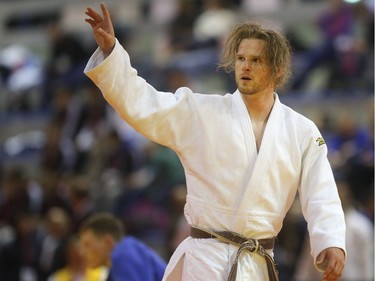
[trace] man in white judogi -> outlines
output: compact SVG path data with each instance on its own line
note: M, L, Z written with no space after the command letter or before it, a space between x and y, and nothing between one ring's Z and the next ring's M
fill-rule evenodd
M228 69L234 69L238 91L223 96L197 94L186 88L180 88L174 93L159 92L147 83L131 66L129 56L116 39L108 9L102 4L102 15L88 7L86 21L92 26L94 36L99 46L85 68L85 72L98 86L106 99L124 120L149 139L173 149L179 157L185 170L188 191L185 209L185 215L192 228L191 236L183 241L170 259L163 280L169 281L188 280L277 280L277 275L271 263L273 239L281 229L283 220L295 196L299 192L303 213L308 223L313 258L318 269L324 271L323 280L338 280L345 264L345 221L333 176L327 157L327 149L323 139L314 123L281 103L274 90L283 83L289 74L290 54L288 44L282 35L255 24L246 23L236 26L229 35L223 57L222 66Z

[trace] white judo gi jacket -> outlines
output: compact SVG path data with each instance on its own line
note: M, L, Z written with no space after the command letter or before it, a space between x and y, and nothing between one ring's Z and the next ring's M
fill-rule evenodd
M330 165L327 159L327 149L319 131L314 123L281 103L275 92L275 102L267 123L260 148L258 153L249 114L239 91L232 94L220 95L206 95L194 93L189 88L180 88L174 93L161 92L156 90L142 78L137 75L137 71L131 67L129 56L117 40L114 49L106 59L98 48L91 57L85 69L85 74L99 87L105 98L124 120L149 139L170 148L176 152L184 166L188 192L184 212L189 225L222 231L229 230L250 238L258 239L275 237L281 229L284 218L298 191L304 216L308 223L314 260L323 249L330 247L339 247L345 251L345 224L344 217ZM187 280L192 281L222 281L226 280L237 251L237 247L211 239L194 239L190 237L182 242L170 259L163 280L168 281ZM237 280L268 280L266 265L264 258L255 253L251 254L241 254L237 274Z

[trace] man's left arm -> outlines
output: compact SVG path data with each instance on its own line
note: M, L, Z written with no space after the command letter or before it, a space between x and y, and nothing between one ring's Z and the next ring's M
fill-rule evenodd
M342 273L346 258L345 241L345 234L346 228L344 214L332 170L327 157L327 148L323 138L320 135L319 130L315 127L306 139L304 151L301 183L299 192L303 215L308 223L308 227L313 258L316 266L320 271L324 271L323 278L324 281L338 280Z

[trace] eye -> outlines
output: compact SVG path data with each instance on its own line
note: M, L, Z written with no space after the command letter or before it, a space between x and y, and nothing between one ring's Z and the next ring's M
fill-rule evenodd
M243 62L245 59L243 56L237 56L237 60Z
M259 58L255 58L251 61L255 64L259 64L261 62Z

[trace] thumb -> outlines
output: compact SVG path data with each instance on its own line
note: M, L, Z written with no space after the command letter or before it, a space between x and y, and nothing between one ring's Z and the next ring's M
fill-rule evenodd
M104 37L109 35L107 33L103 28L102 30L102 28L98 28L97 31L100 35Z
M326 255L326 254L327 253L323 252L319 254L316 261L317 264L322 264L324 262Z
M327 266L328 260L326 260L327 256L326 251L324 251L318 255L316 262L316 267L317 267L319 271L324 272Z

